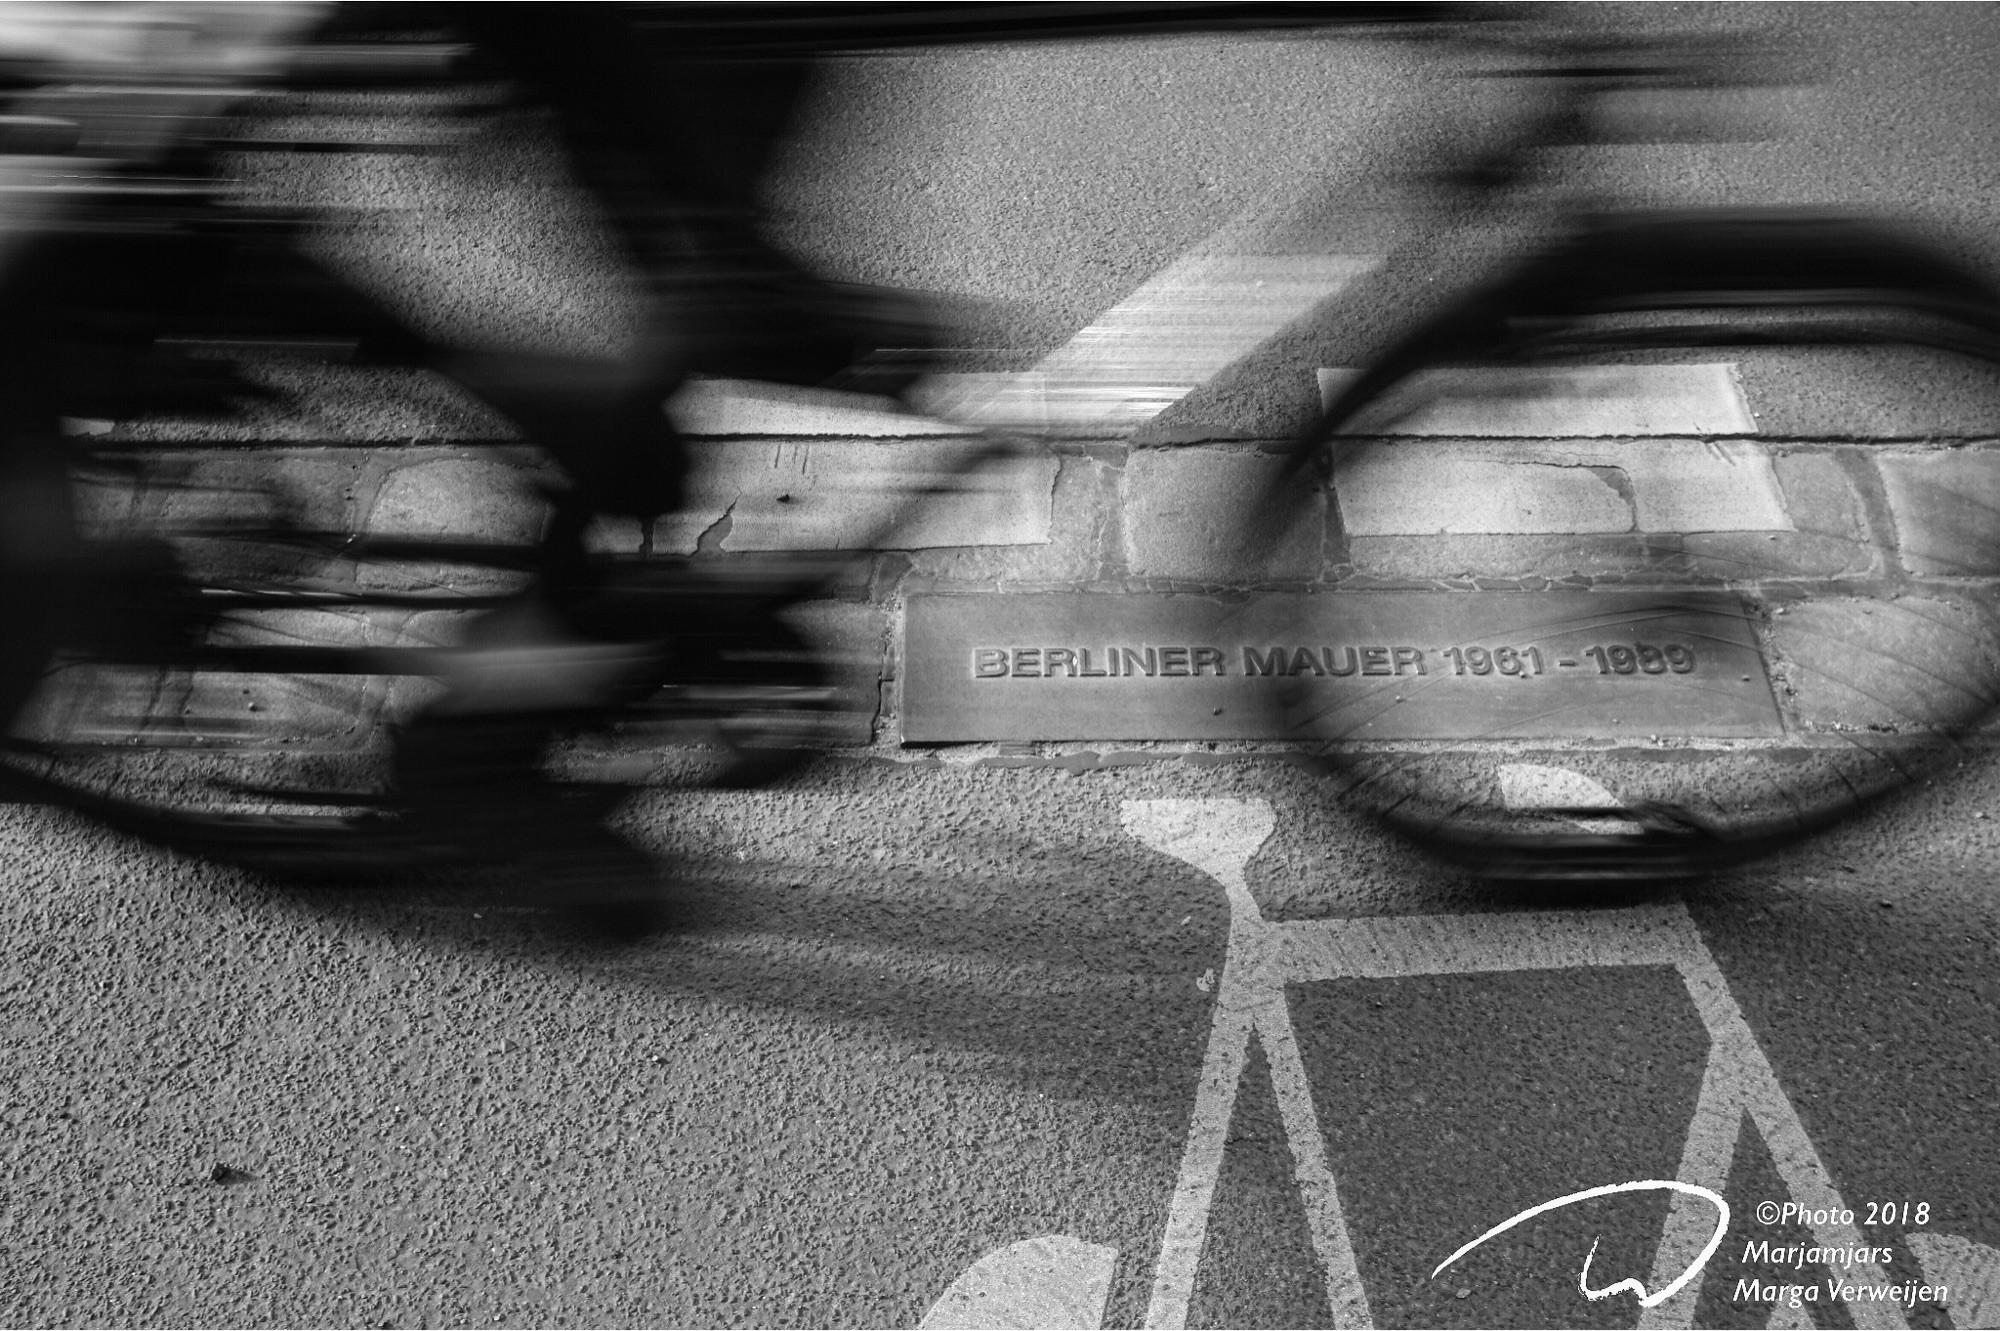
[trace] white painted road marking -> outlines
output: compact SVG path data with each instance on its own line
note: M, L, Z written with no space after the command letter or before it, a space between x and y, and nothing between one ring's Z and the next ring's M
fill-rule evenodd
M920 399L925 410L953 420L1002 428L1128 430L1144 423L1380 263L1376 258L1335 255L1266 255L1219 252L1251 239L1254 223L1239 223L1185 254L1023 374L936 376Z
M1907 1235L1904 1242L1918 1258L1928 1284L1947 1286L1950 1292L1948 1309L1956 1328L2000 1328L2000 1250L1959 1236L1932 1232L1918 1232Z
M1558 811L1566 816L1565 821L1580 830L1603 835L1638 835L1644 829L1627 818L1612 816L1573 816L1577 810L1604 810L1608 815L1625 811L1625 805L1601 784L1572 770L1547 764L1503 764L1498 771L1503 806L1510 810L1526 812L1541 810Z
M1622 809L1624 805L1601 784L1570 769L1538 764L1502 764L1498 772L1503 803L1509 810L1562 809Z
M684 509L659 524L659 549L692 554L702 534L730 517L720 548L728 550L818 550L855 548L874 539L886 515L902 509L913 519L895 535L896 548L1047 543L1056 463L1053 458L1015 459L955 477L948 438L987 429L1100 432L1135 428L1264 342L1277 331L1376 265L1378 260L1343 256L1248 256L1217 252L1252 235L1253 224L1238 223L1197 246L1023 374L933 374L909 394L920 414L901 414L885 399L717 380L691 381L668 406L678 430L695 439L755 437L756 443L695 443ZM921 440L927 442L864 444L834 440Z
M1209 1042L1147 1316L1148 1327L1183 1327L1252 1029L1264 1044L1336 1327L1373 1325L1292 1028L1284 986L1312 981L1619 966L1673 966L1681 976L1711 1040L1709 1055L1676 1180L1719 1193L1726 1188L1739 1128L1746 1115L1761 1135L1792 1199L1808 1210L1839 1216L1847 1209L1685 908L1679 901L1617 910L1266 922L1249 890L1244 870L1276 824L1263 800L1126 801L1121 820L1134 837L1201 870L1220 883L1232 909L1228 946ZM1700 1201L1676 1194L1648 1284L1663 1288L1700 1253L1709 1236L1711 1213ZM1641 1327L1687 1327L1694 1314L1698 1285L1642 1312ZM1844 1303L1857 1328L1906 1326L1893 1303L1861 1300ZM1855 1225L1834 1221L1808 1225L1818 1246L1854 1250L1866 1246ZM1889 1284L1874 1262L1853 1262L1838 1271L1852 1285Z
M1117 1259L1117 1248L1088 1243L1066 1235L1049 1235L1012 1244L983 1256L951 1285L918 1325L928 1331L956 1331L977 1328L1071 1328L1092 1331L1101 1326Z
M1335 1328L1373 1325L1296 1042L1280 983L1272 988L1267 971L1277 951L1270 945L1275 927L1266 925L1245 880L1244 869L1276 825L1270 806L1262 800L1126 801L1122 812L1125 829L1148 846L1191 864L1222 884L1230 905L1230 933L1220 993L1146 1319L1147 1327L1184 1328L1237 1092L1253 1027L1264 1047L1316 1251L1325 1274L1327 1297Z

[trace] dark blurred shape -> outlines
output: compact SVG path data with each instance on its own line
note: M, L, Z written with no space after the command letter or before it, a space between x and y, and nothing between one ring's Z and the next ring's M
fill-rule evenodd
M46 116L0 115L0 156L37 156L66 154L77 148L82 127L75 121Z
M1409 299L1380 301L1397 312L1363 366L1300 439L1292 462L1331 478L1424 407L1434 372L1587 366L1593 356L1627 366L1636 352L1682 353L1691 348L1887 347L1942 351L1951 378L1970 368L1989 383L2000 364L2000 292L1972 266L1909 226L1823 208L1620 209L1577 184L1574 160L1548 150L1633 140L1607 112L1622 93L1746 86L1794 77L1776 54L1747 41L1703 34L1563 39L1533 27L1472 33L1471 44L1514 61L1476 76L1531 80L1527 114L1497 139L1467 128L1464 145L1430 181L1434 213L1457 220L1392 257L1385 274ZM2000 701L2000 674L1985 634L1992 590L1955 589L1983 602L1960 623L1934 623L1912 611L1897 663L1937 686L1916 705L1870 695L1893 722L1838 728L1826 750L1730 771L1761 788L1733 797L1689 790L1686 804L1632 796L1618 808L1498 807L1416 757L1390 762L1328 744L1317 759L1355 803L1437 855L1485 878L1589 885L1699 877L1834 828L1870 802L1960 761L1962 741L1990 722ZM1619 587L1658 586L1665 606L1678 585L1727 586L1756 601L1768 581L1805 596L1873 598L1886 607L1914 588L1886 558L1890 591L1833 583L1828 591L1775 559L1766 568L1753 555L1680 562L1681 536L1635 530L1642 552ZM1480 277L1448 286L1435 275L1481 247L1477 228L1525 214L1532 222ZM1544 585L1584 564L1581 540L1544 564L1525 557L1520 570ZM1833 665L1831 684L1867 693L1869 676ZM1827 659L1880 648L1842 641L1823 644ZM1782 648L1769 645L1765 669L1778 682ZM1812 438L1867 443L1838 431Z
M967 3L963 4L643 3L632 6L648 31L668 38L683 49L720 54L825 53L904 46L983 42L1054 41L1224 31L1276 31L1317 28L1444 23L1504 17L1509 10L1499 5L1398 3L1355 0L1350 3Z

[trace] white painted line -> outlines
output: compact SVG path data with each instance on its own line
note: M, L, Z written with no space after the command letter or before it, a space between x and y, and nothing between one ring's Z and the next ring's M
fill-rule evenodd
M1222 253L1222 247L1255 244L1255 221L1238 221L1183 255L1026 372L930 375L910 392L917 414L906 413L891 399L736 381L696 380L684 387L667 408L678 430L687 437L824 438L906 438L961 435L988 428L1131 430L1159 413L1381 262L1369 257Z
M1184 1328L1205 1238L1207 1221L1253 1026L1265 1050L1315 1249L1325 1274L1327 1297L1335 1327L1369 1327L1372 1320L1281 987L1273 988L1267 973L1270 932L1249 890L1244 870L1275 827L1274 813L1262 800L1160 800L1126 802L1120 815L1127 832L1158 851L1183 860L1222 884L1231 906L1230 940L1215 1016L1145 1323L1148 1328Z
M1370 1318L1333 1177L1324 1170L1324 1149L1291 1030L1285 986L1315 981L1627 966L1673 966L1681 977L1712 1042L1677 1181L1719 1193L1726 1185L1739 1126L1747 1115L1763 1138L1792 1199L1804 1208L1839 1215L1845 1205L1691 919L1680 901L1617 910L1266 922L1247 886L1246 865L1274 829L1274 815L1262 800L1127 801L1121 816L1128 833L1155 849L1184 860L1219 882L1232 908L1228 950L1209 1045L1155 1281L1147 1326L1183 1327L1252 1028L1271 1055L1272 1074L1338 1326L1369 1326ZM1663 1289L1685 1271L1712 1234L1713 1214L1691 1202L1671 1209L1649 1284ZM1641 1327L1689 1326L1701 1284L1698 1279L1644 1313ZM1843 1300L1857 1328L1906 1325L1893 1302ZM1866 1246L1852 1224L1809 1225L1817 1245L1852 1249ZM1888 1284L1876 1263L1855 1262L1836 1272L1848 1283L1866 1287Z
M919 1323L920 1328L953 1331L981 1328L1060 1328L1093 1331L1101 1327L1119 1252L1114 1247L1089 1243L1066 1235L1049 1235L1014 1243L984 1255L949 1287Z
M1229 899L1233 929L1238 921L1261 923L1261 913L1248 887L1244 869L1275 829L1275 816L1264 800L1157 800L1124 802L1120 817L1126 832L1155 850L1182 860L1221 883Z
M923 410L954 421L1021 430L1130 430L1159 413L1381 262L1371 257L1222 253L1227 246L1253 244L1254 224L1238 223L1181 257L1029 370L1019 374L936 376L921 387L916 399Z
M840 550L873 548L891 517L902 518L892 537L895 549L1048 543L1058 459L1047 453L994 458L968 470L965 464L984 442L942 439L924 442L803 441L703 442L689 445L691 465L683 509L660 520L655 529L655 548L682 554L693 553L703 535L728 518L729 526L718 534L722 550Z
M1206 1228L1226 1143L1236 1092L1246 1064L1252 1014L1232 1010L1224 1001L1218 1000L1179 1172L1166 1223L1145 1322L1147 1328L1184 1328L1206 1234Z
M1520 763L1501 765L1499 774L1503 804L1510 810L1558 809L1623 809L1622 803L1598 782L1569 769L1545 765Z
M1675 1178L1724 1192L1743 1115L1739 1067L1730 1060L1714 1058L1713 1051L1706 1067ZM1663 1273L1684 1270L1708 1238L1708 1221L1700 1204L1677 1195L1672 1201L1649 1280L1659 1282ZM1647 1327L1689 1326L1696 1299L1691 1296L1642 1311L1639 1325Z
M1948 1310L1955 1328L2000 1328L2000 1250L1960 1236L1933 1232L1906 1233L1904 1243L1918 1258L1928 1284L1945 1286L1949 1289Z
M1295 1159L1295 1173L1316 1252L1326 1275L1326 1292L1334 1328L1372 1326L1372 1319L1334 1177L1325 1153L1325 1142L1286 1003L1264 1004L1257 1016L1257 1033L1266 1053L1281 1117Z
M1795 530L1768 454L1752 441L1666 439L1631 442L1581 440L1517 444L1415 441L1378 444L1353 450L1336 465L1335 486L1344 528L1349 535L1669 533Z
M1815 1212L1841 1213L1846 1206L1729 990L1726 981L1679 902L1675 903L1688 937L1675 961L1712 1041L1708 1065L1684 1150L1683 1167L1703 1171L1707 1177L1682 1179L1720 1190L1725 1186L1741 1119L1746 1112L1760 1133L1792 1200ZM1843 1301L1857 1328L1900 1328L1908 1325L1896 1304L1865 1299ZM1691 1327L1697 1292L1690 1290L1642 1315L1640 1327ZM1671 1213L1654 1269L1656 1280L1685 1242L1693 1226L1678 1205ZM1808 1224L1816 1245L1835 1248L1865 1247L1867 1242L1856 1225L1833 1222ZM1875 1262L1855 1262L1834 1268L1834 1274L1852 1284L1875 1287L1892 1283Z
M1218 998L1175 1191L1172 1197L1145 1325L1150 1328L1181 1328L1185 1325L1236 1095L1246 1062L1253 1013L1238 1006L1240 986L1231 983L1238 931L1255 931L1263 922L1244 875L1245 867L1274 829L1276 820L1263 801L1158 800L1124 802L1120 818L1127 833L1154 849L1182 860L1222 884L1230 905L1230 943L1222 991Z
M1449 368L1416 375L1396 397L1410 409L1392 420L1362 425L1356 432L1465 438L1572 438L1747 435L1757 433L1756 423L1731 363L1688 365ZM1323 405L1329 406L1359 370L1320 369L1318 375Z
M1517 811L1551 810L1567 815L1579 810L1621 811L1626 807L1599 783L1569 769L1537 764L1504 764L1499 770L1502 801L1505 808ZM1644 829L1629 819L1614 817L1565 816L1562 820L1578 830L1601 835L1641 835Z

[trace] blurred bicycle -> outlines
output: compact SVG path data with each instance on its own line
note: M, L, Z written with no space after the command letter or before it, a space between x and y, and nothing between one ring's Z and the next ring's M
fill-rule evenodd
M1816 573L1776 535L1690 538L1667 533L1519 540L1505 577L1520 581L1518 632L1467 646L1443 677L1394 681L1344 711L1307 679L1290 680L1289 720L1356 805L1478 875L1583 883L1684 878L1767 853L1833 826L1876 799L1958 763L2000 699L1991 568L1904 568L1889 541L1860 562ZM1994 366L2000 359L2000 292L1964 261L1895 222L1825 210L1673 209L1623 204L1591 187L1576 152L1620 142L1675 142L1718 132L1702 103L1783 78L1778 52L1706 34L1564 36L1534 21L1461 32L1459 50L1474 77L1507 79L1531 92L1519 122L1494 135L1464 128L1450 165L1431 179L1427 206L1446 223L1389 260L1411 308L1382 353L1328 390L1325 410L1298 441L1266 516L1292 511L1312 480L1351 501L1366 474L1423 484L1408 458L1533 461L1549 443L1476 436L1593 434L1589 425L1505 429L1506 393L1565 383L1578 396L1637 367L1691 366L1723 347L1792 399L1841 404L1844 416L1759 436L1776 448L1837 442L1950 451L1993 436ZM1521 741L1515 708L1492 713L1493 754L1382 754L1349 739L1385 708L1466 675L1552 675L1556 650L1586 624L1610 645L1590 660L1564 661L1594 678L1684 681L1688 733L1704 735L1703 697L1692 647L1645 644L1686 611L1720 615L1777 689L1805 686L1863 700L1872 722L1689 749L1659 735L1624 742L1659 762L1621 766L1622 799L1580 772L1538 772L1561 790L1516 803L1498 766L1558 747ZM1422 287L1416 279L1487 245L1494 234L1538 236L1471 285ZM1751 458L1755 421L1701 430L1718 456ZM1576 456L1611 468L1642 446L1610 438ZM1563 617L1536 611L1533 587L1569 590ZM1587 739L1551 761L1606 770ZM1560 686L1532 681L1551 717L1569 705ZM1576 590L1578 568L1594 570L1598 610ZM1698 784L1675 775L1697 758L1715 775ZM1875 635L1858 639L1848 622L1874 624Z

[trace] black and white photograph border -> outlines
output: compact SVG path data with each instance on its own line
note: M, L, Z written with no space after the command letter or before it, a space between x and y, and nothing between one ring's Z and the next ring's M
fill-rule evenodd
M1993 1327L2000 1317L2000 305L2000 8L1990 4L158 3L0 8L0 601L0 848L0 1327Z

